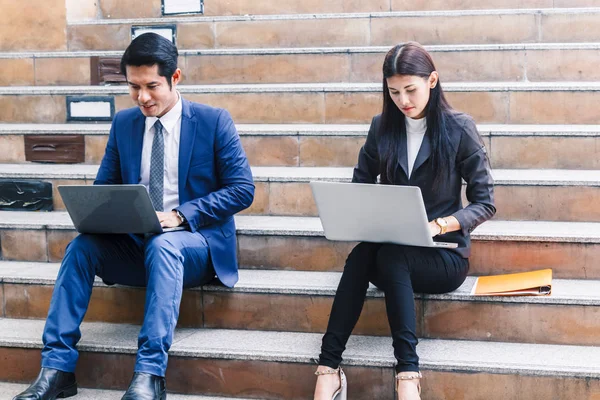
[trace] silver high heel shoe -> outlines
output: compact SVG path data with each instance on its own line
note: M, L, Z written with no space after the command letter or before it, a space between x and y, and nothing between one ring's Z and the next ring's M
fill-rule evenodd
M340 386L336 392L333 395L331 400L347 400L347 380L344 372L340 366L336 369L328 369L324 371L315 371L315 375L319 376L322 375L326 375L335 374L339 375L340 379Z

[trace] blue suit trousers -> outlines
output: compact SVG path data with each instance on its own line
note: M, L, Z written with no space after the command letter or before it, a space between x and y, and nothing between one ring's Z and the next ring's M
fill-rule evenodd
M99 276L106 282L132 286L147 287L143 325L139 334L135 372L142 372L165 377L169 351L178 317L183 288L199 286L212 280L215 274L211 261L207 242L201 234L187 231L175 231L147 237L139 235L103 235L81 234L68 245L56 282L43 335L42 367L52 368L68 372L74 372L78 356L76 346L81 337L80 326L88 308L95 276Z

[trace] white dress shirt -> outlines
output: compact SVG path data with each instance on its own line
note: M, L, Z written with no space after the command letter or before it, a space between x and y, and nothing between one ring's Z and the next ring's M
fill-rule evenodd
M427 125L426 118L416 119L412 119L405 116L407 137L407 157L409 178L411 176L414 164L427 129Z
M164 188L163 203L165 212L170 211L179 206L178 179L179 146L180 140L182 112L182 104L181 97L178 92L178 101L172 109L160 118L163 127L164 143ZM146 117L145 124L145 130L143 142L142 156L140 174L141 172L141 179L140 183L144 185L148 191L149 185L150 164L152 145L155 132L154 125L159 118L155 117Z

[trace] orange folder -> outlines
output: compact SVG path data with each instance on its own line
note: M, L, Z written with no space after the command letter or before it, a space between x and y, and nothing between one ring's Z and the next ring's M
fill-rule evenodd
M472 294L478 296L500 296L523 295L551 295L552 273L552 269L545 269L530 272L500 275L479 277L474 286Z

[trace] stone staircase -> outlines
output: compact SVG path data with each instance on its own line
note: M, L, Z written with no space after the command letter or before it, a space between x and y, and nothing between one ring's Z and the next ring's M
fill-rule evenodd
M174 25L185 79L181 91L188 99L226 108L232 113L253 169L257 192L252 207L236 217L241 282L233 289L212 285L184 291L178 331L172 348L168 376L169 398L196 400L218 398L311 399L314 364L344 261L353 244L325 240L308 185L311 180L348 181L371 119L381 108L380 69L386 50L398 41L418 40L430 49L451 104L475 117L495 171L497 216L474 231L470 278L453 294L416 296L419 353L425 378L423 400L569 399L600 400L600 298L600 206L596 205L600 186L600 129L595 105L600 89L599 3L594 0L513 0L451 1L357 0L205 1L205 16L161 17L161 1L113 0L50 0L46 6L53 10L43 14L45 30L57 25L62 28L43 33L38 25L29 26L30 41L11 36L24 31L27 17L9 5L4 14L16 28L0 34L0 92L0 179L52 182L54 212L0 211L0 382L0 399L9 399L38 373L43 325L64 247L76 234L55 187L59 184L92 184L106 144L109 127L107 123L67 123L67 96L112 97L117 111L132 106L124 86L93 86L93 64L98 57L118 58L130 39L132 26ZM144 290L120 286L106 286L98 279L83 330L78 378L84 389L77 399L118 399L130 378L135 356L137 332L143 316ZM351 399L394 399L393 355L382 293L372 287L345 356ZM475 276L532 270L538 268L554 269L553 295L541 298L471 297ZM25 161L25 137L84 135L84 164L42 164Z

